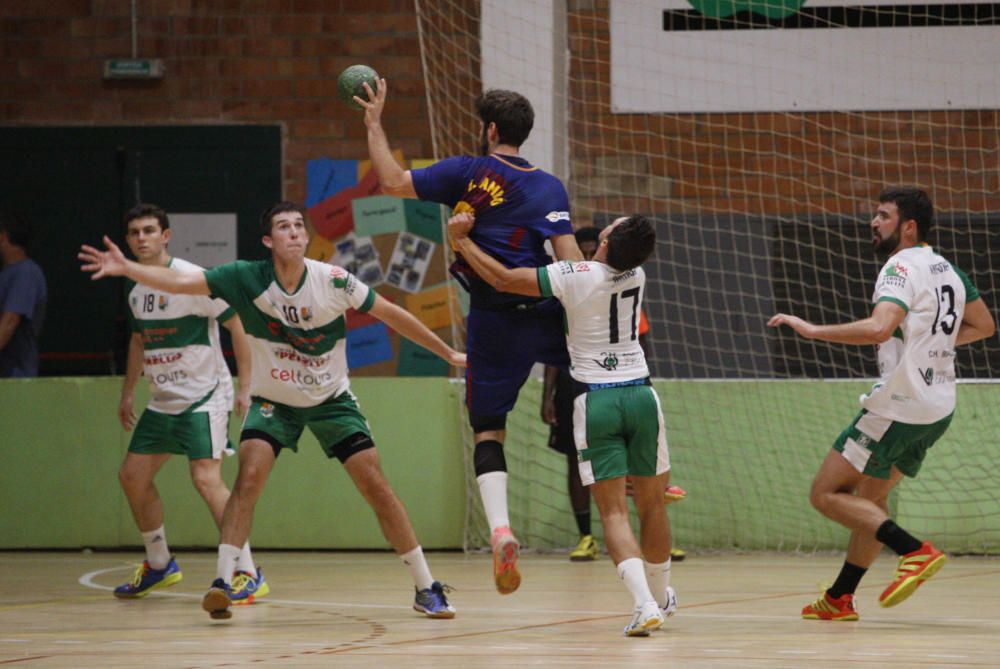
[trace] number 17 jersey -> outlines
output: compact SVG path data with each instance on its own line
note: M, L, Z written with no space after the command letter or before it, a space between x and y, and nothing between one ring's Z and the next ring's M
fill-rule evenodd
M645 275L641 266L621 273L606 264L594 261L578 262L562 261L538 268L538 282L542 296L558 298L565 308L567 346L571 361L570 374L576 380L587 384L615 383L643 378L649 375L648 366L638 340L640 314L645 285Z

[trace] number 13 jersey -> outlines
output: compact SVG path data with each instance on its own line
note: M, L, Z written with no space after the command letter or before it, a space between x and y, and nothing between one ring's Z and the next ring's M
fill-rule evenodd
M638 338L639 319L645 284L645 274L641 267L619 273L607 264L594 261L578 262L561 261L538 269L538 280L541 294L547 297L554 296L560 300L566 312L567 346L571 358L570 373L575 380L589 384L614 383L644 378L650 374Z
M955 343L962 320L966 303L979 299L979 293L965 274L924 243L904 250L892 256L881 269L872 298L873 304L891 301L907 311L903 321L889 340L878 347L880 379L869 393L861 396L861 406L874 413L908 424L931 424L951 414L955 406Z

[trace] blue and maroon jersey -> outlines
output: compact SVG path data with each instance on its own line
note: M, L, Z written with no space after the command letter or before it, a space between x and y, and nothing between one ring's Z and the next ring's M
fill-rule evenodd
M555 235L573 234L569 213L568 195L560 180L518 157L494 155L480 157L464 156L448 158L426 168L411 170L416 195L422 200L434 201L451 207L455 213L471 211L475 213L476 221L470 237L486 252L508 267L538 267L548 265L551 261L543 246L546 239ZM478 277L460 255L451 268L452 274L469 289L472 307L490 309L505 308L538 299L498 292Z

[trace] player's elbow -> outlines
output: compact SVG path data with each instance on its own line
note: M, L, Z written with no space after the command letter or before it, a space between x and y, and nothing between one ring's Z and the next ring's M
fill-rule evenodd
M877 344L882 344L890 340L896 328L895 324L873 322L871 325L870 336L873 342Z

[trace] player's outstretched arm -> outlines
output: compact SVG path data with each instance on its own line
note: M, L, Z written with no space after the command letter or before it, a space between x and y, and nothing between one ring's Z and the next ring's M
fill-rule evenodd
M357 95L352 98L365 109L364 120L367 130L367 138L370 156L383 194L406 198L417 198L411 173L400 166L393 157L387 137L381 123L381 118L385 103L387 92L386 79L376 79L376 88L374 92L367 82L363 83L368 99L363 99Z
M388 325L394 330L412 341L429 350L456 367L466 367L466 355L458 352L442 340L414 316L407 311L376 294L375 301L369 313Z
M771 317L767 324L771 327L777 327L781 325L788 325L800 335L808 339L817 339L833 343L854 344L879 344L888 341L907 313L899 305L889 301L877 303L870 317L849 323L833 325L817 325L788 314L779 313Z
M91 279L95 280L110 276L125 276L137 282L166 292L178 294L209 295L210 290L203 272L178 272L165 267L143 265L126 259L119 248L105 235L103 240L106 250L102 251L88 245L82 245L78 258L83 261L82 270L93 273Z
M455 248L472 267L480 277L499 291L529 296L540 296L541 292L539 287L536 268L507 268L482 250L467 236L474 223L474 216L470 213L464 212L449 218L448 231Z
M583 260L583 255L576 240L575 235L570 234L558 235L549 238L555 255L558 260L562 260L574 262L578 262Z
M956 346L970 343L993 336L996 330L994 319L982 298L966 304L963 317L956 340Z

